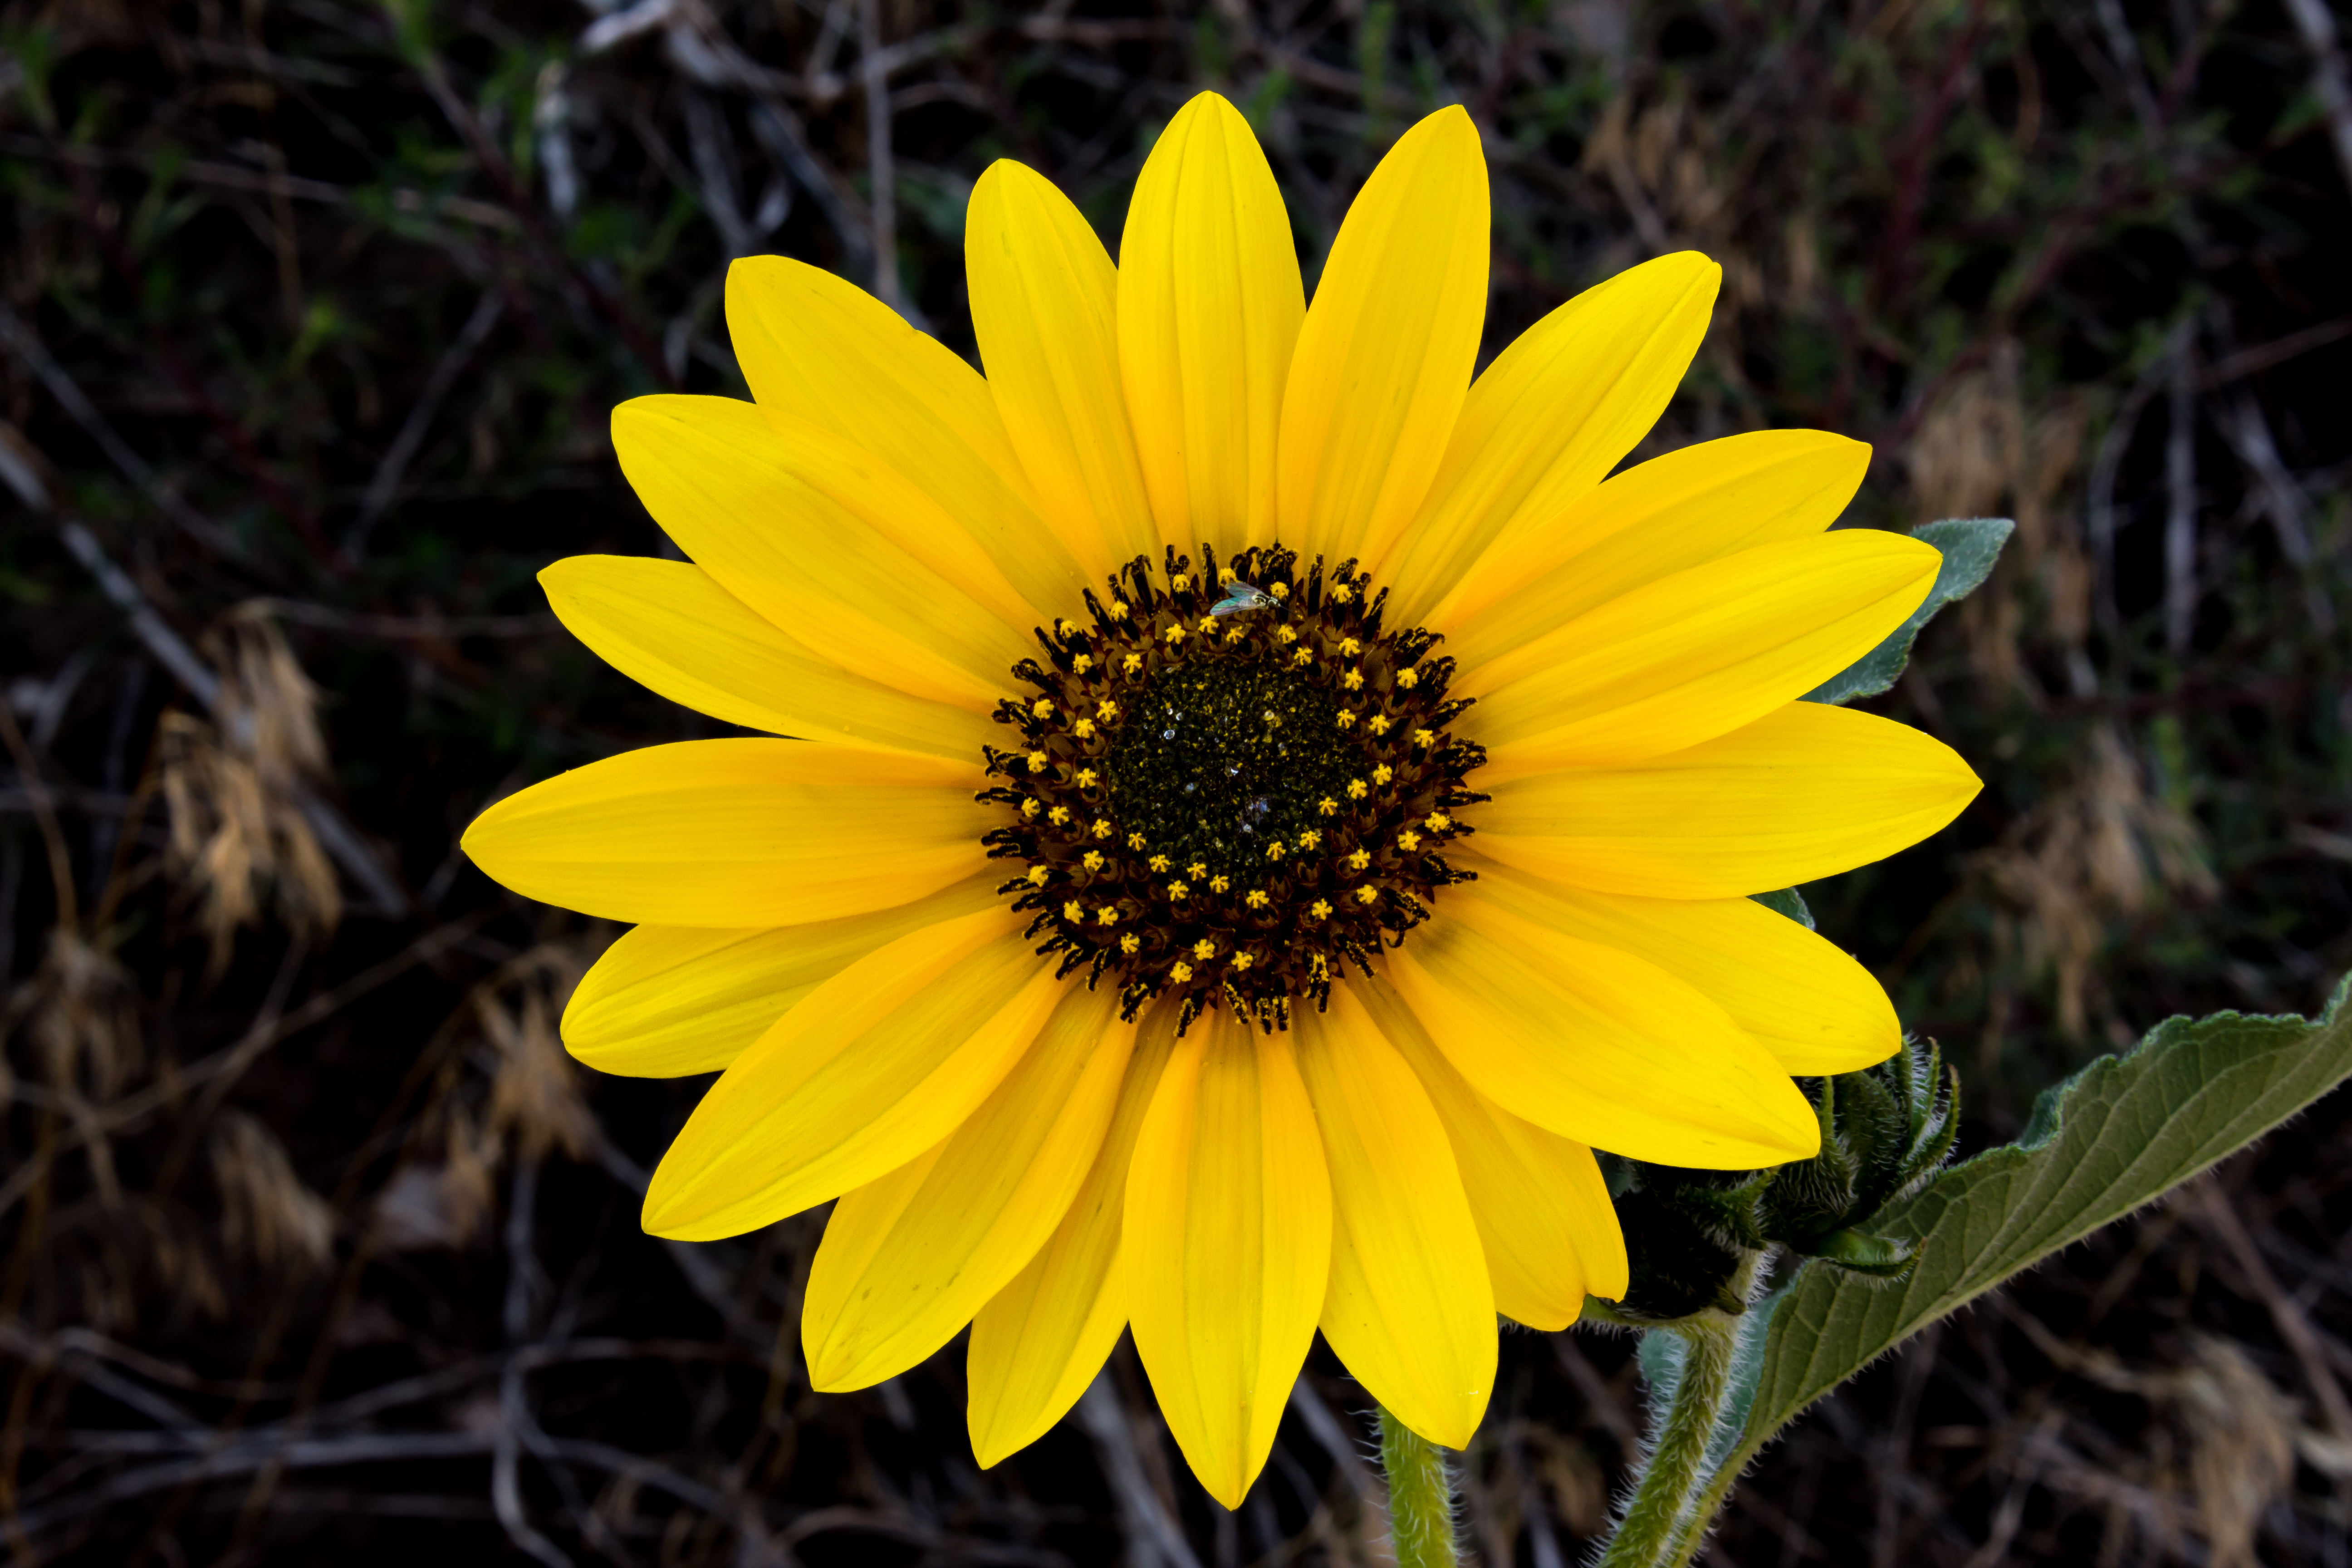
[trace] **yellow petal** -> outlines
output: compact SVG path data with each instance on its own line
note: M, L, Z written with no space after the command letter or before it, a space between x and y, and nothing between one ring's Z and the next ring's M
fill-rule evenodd
M1118 342L1127 407L1147 489L1162 541L1187 553L1205 540L1225 559L1249 542L1273 539L1276 441L1283 391L1305 307L1291 226L1272 172L1247 123L1225 99L1206 91L1192 98L1163 132L1139 177L1121 246L1118 287Z
M813 923L751 930L646 925L624 933L583 976L566 1006L560 1029L564 1046L579 1061L605 1073L640 1077L677 1077L720 1070L729 1066L797 1001L858 958L917 929L994 906L996 874L955 883L939 893L891 909Z
M1007 910L992 910L929 926L878 949L817 986L729 1068L703 1099L656 1170L644 1207L648 1233L701 1241L741 1234L872 1182L940 1143L989 1095L1034 1039L1065 990L1018 934L1026 918Z
M1743 728L1681 752L1620 767L1568 770L1500 781L1476 816L1480 851L1524 870L1595 889L1664 899L1724 899L1793 886L1885 858L1936 833L1955 818L1982 785L1957 753L1922 732L1878 717L1822 704L1796 701Z
M1427 494L1468 389L1486 309L1490 237L1486 170L1476 128L1461 107L1431 115L1405 133L1376 167L1342 221L1297 340L1281 411L1277 502L1281 542L1307 557L1377 559L1413 518Z
M1851 530L1763 545L1672 575L1621 596L1456 679L1456 689L1478 699L1461 731L1488 748L1492 769L1481 781L1566 766L1625 763L1676 752L1738 728L1798 698L1871 650L1910 615L1933 586L1941 554L1923 542L1876 531Z
M1843 510L1867 472L1869 447L1823 431L1792 430L1747 433L1692 446L1614 475L1549 519L1496 542L1428 616L1427 625L1446 632L1448 651L1465 669L1476 668L1646 584L1759 545L1818 534Z
M1662 969L1627 952L1560 934L1502 909L1474 883L1448 889L1442 910L1389 957L1389 973L1400 994L1446 1056L1478 1090L1555 1133L1633 1158L1695 1168L1743 1169L1808 1157L1819 1150L1819 1129L1812 1107L1769 1055L1706 996Z
M634 922L741 927L795 924L895 907L977 873L985 864L977 837L989 827L988 813L971 799L979 768L938 759L780 740L734 739L680 742L633 751L543 781L493 805L467 829L460 847L488 876L527 897L607 919Z
M1354 1377L1391 1413L1432 1443L1457 1449L1467 1447L1486 1407L1496 1361L1496 1303L1477 1229L1444 1126L1420 1080L1365 1011L1351 984L1335 987L1328 1015L1299 1010L1296 1026L1298 1060L1328 1164L1332 1205L1331 1270L1321 1318L1323 1335Z
M1046 522L1096 579L1139 554L1157 554L1157 538L1127 416L1118 357L1117 279L1111 262L1087 220L1052 184L1022 164L1000 159L975 184L968 209L965 249L972 319L988 384Z
M1651 429L1678 384L1706 332L1721 273L1714 262L1696 252L1682 252L1639 265L1570 300L1507 347L1472 385L1420 518L1381 568L1395 595L1391 614L1398 626L1420 623L1493 542L1551 520L1601 479Z
M1117 1110L1086 1181L1051 1237L1020 1273L980 1310L973 1321L968 1353L968 1420L974 1453L982 1468L992 1466L1043 1435L1074 1405L1099 1371L1128 1321L1128 1303L1120 1268L1122 1220L1129 1172L1136 1138L1174 1043L1171 1009L1146 1012L1126 1069Z
M666 698L727 721L786 735L965 760L980 757L982 745L1003 739L990 720L970 710L918 698L852 673L832 660L820 658L729 593L698 565L653 558L573 555L541 570L540 581L564 626L606 662Z
M1350 976L1345 989L1357 997L1419 1079L1444 1125L1477 1228L1497 1311L1517 1321L1545 1331L1561 1330L1579 1320L1587 1294L1621 1300L1627 1286L1628 1262L1624 1242L1602 1175L1590 1148L1528 1122L1475 1090L1445 1057L1390 984Z
M1024 655L1035 614L967 533L941 521L940 508L871 455L811 426L731 399L665 395L635 399L614 411L613 438L624 472L658 524L725 588L818 656L904 692L986 712L1004 692L1006 668Z
M1749 899L1702 900L1650 899L1600 892L1517 872L1472 850L1456 857L1463 867L1477 870L1479 893L1504 909L1563 934L1631 952L1688 983L1717 1004L1793 1076L1820 1076L1853 1071L1885 1059L1898 1048L1902 1032L1890 999L1870 973L1834 943Z
M1122 1258L1134 1341L1171 1433L1203 1487L1227 1508L1237 1508L1265 1461L1320 1315L1329 1270L1333 1202L1320 1140L1287 1033L1261 1037L1221 1010L1201 1018L1176 1046L1139 1135L1126 1195Z
M1092 563L1082 563L1043 521L986 384L962 359L856 285L787 257L739 258L729 269L726 289L727 322L743 374L759 405L815 426L869 451L916 486L974 538L1045 617L1060 613L1102 574Z
M809 1277L802 1318L803 1346L813 1387L830 1390L865 1387L915 1365L949 1341L1035 1256L1065 1215L1104 1143L1135 1037L1134 1027L1118 1023L1116 989L1067 985L1033 1045L986 1100L945 1142L916 1163L845 1194L832 1215Z

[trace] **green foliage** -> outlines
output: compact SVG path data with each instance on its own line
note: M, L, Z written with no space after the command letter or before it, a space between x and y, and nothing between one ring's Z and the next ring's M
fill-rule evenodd
M1755 900L1801 924L1809 931L1815 929L1815 922L1810 909L1799 889L1792 888L1754 895Z
M1884 1278L1902 1279L1913 1265L1913 1243L1873 1229L1882 1212L1913 1193L1947 1158L1957 1133L1957 1084L1934 1045L1906 1040L1895 1056L1867 1069L1804 1082L1821 1121L1822 1148L1813 1158L1749 1173L1693 1171L1622 1161L1625 1182L1612 1194L1628 1245L1632 1278L1627 1294L1612 1314L1632 1321L1678 1320L1706 1312L1743 1314L1756 1254L1776 1245L1851 1271Z
M1751 1393L1742 1397L1738 1373L1724 1415L1730 1439L1703 1479L1691 1540L1748 1459L1806 1406L1927 1325L2182 1184L2297 1113L2352 1075L2352 1010L2345 1006L2348 983L2319 1019L2226 1015L2166 1021L2126 1055L2104 1058L2042 1096L2021 1137L1947 1169L1879 1220L1916 1249L1909 1275L1893 1284L1809 1264L1747 1316L1760 1328L1743 1336Z
M1805 695L1805 700L1836 705L1889 690L1904 671L1920 631L1943 608L1976 590L1990 574L2016 525L2009 518L1946 519L1919 525L1911 533L1942 552L1942 563L1927 596L1906 621L1862 658Z

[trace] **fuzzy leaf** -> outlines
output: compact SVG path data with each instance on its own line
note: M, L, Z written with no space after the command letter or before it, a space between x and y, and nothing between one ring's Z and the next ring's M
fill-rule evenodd
M1802 700L1835 705L1888 690L1901 675L1921 628L1943 607L1970 594L1986 580L2015 526L2009 518L1945 519L1914 528L1911 534L1940 550L1944 557L1935 583L1927 597L1906 620L1869 653L1807 694Z
M1809 931L1816 929L1814 920L1799 889L1791 888L1752 895L1754 900L1801 924Z
M1805 1267L1773 1318L1757 1392L1731 1463L1739 1466L1803 1408L1923 1327L2097 1229L2139 1208L2286 1121L2352 1075L2352 1009L2346 1006L2347 982L2319 1020L2221 1014L2200 1020L2177 1017L2160 1025L2129 1053L2098 1059L2042 1097L2021 1142L1990 1150L1941 1173L1911 1199L1879 1217L1873 1228L1919 1242L1916 1268L1899 1284L1863 1279L1832 1268Z

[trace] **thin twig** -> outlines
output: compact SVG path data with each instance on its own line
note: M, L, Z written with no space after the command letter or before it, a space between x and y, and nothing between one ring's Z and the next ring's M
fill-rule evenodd
M484 290L457 337L441 355L365 490L359 511L341 547L345 559L354 563L362 556L374 524L392 501L444 400L505 310L500 289L494 286Z
M133 449L43 346L32 330L5 300L0 300L0 337L34 372L58 403L131 482L151 498L166 517L208 550L229 559L244 559L247 553L231 533L194 508ZM39 510L54 509L56 498L50 496Z
M1132 1568L1157 1568L1163 1562L1174 1568L1201 1568L1187 1539L1148 1479L1125 1409L1106 1368L1081 1396L1073 1414L1097 1446L1126 1529Z
M69 552L92 574L108 597L125 612L134 634L201 703L219 717L225 700L219 677L193 652L148 602L136 584L114 564L97 540L79 521L67 521L59 531ZM396 918L408 913L413 904L395 879L339 809L298 784L295 804L324 849L369 896L374 912Z

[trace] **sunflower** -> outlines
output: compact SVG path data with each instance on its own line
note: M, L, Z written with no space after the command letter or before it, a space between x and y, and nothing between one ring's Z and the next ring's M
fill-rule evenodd
M645 1226L671 1238L726 1237L836 1199L806 1288L802 1342L816 1388L869 1385L919 1363L969 1325L970 1435L984 1466L1034 1440L1069 1408L1129 1329L1172 1433L1209 1492L1236 1506L1258 1470L1316 1331L1392 1415L1436 1444L1464 1446L1489 1397L1500 1316L1553 1330L1625 1288L1626 1253L1592 1150L1683 1166L1744 1169L1812 1154L1818 1122L1790 1075L1835 1074L1885 1058L1899 1029L1883 990L1843 952L1747 897L1881 858L1944 826L1979 786L1950 750L1890 721L1797 699L1885 638L1929 592L1937 552L1887 532L1825 530L1861 483L1867 448L1820 432L1735 435L1610 473L1655 421L1702 339L1720 272L1690 252L1643 264L1570 300L1473 376L1487 288L1489 211L1479 134L1459 108L1423 120L1386 154L1346 216L1308 309L1288 220L1264 153L1233 107L1204 93L1176 116L1140 172L1116 268L1083 216L1035 172L1000 161L975 185L966 229L970 300L986 378L852 285L779 258L734 265L726 315L752 400L650 395L617 409L613 436L627 479L689 561L574 556L541 577L565 626L619 669L675 701L766 735L652 746L570 772L495 804L463 840L486 872L526 896L632 924L578 987L562 1032L583 1062L633 1076L719 1073L651 1180Z

